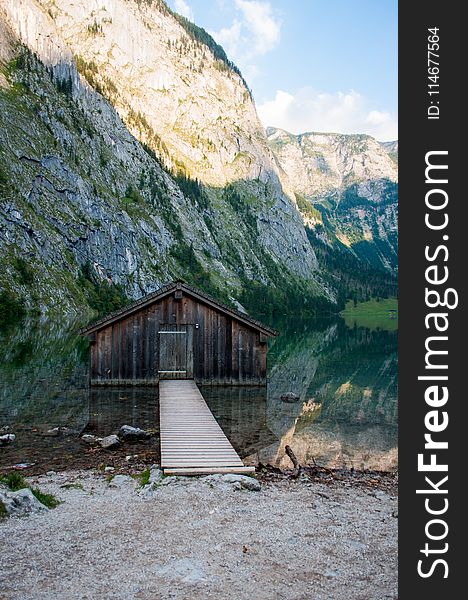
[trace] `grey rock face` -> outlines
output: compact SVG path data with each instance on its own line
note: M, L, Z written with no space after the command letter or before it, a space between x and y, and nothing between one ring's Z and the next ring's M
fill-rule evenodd
M51 429L47 431L45 435L50 436L68 436L75 435L78 433L77 431L67 427L61 426L60 427L56 427Z
M91 434L85 434L81 436L81 440L85 443L92 446L97 445L103 440L99 437Z
M109 483L109 487L120 488L127 487L125 486L130 486L134 487L135 485L135 480L131 477L126 475L120 474L119 474L112 478L112 479Z
M135 441L148 439L150 436L150 434L144 430L137 427L133 427L128 425L123 425L119 431L119 436L122 440L129 441Z
M11 491L4 488L0 488L0 503L2 503L5 508L6 512L9 516L23 516L47 511L49 509L36 499L31 490L28 488L21 489L17 491Z
M211 486L224 486L233 489L238 489L236 490L245 489L251 491L261 491L261 484L254 478L239 474L215 474L204 477L203 481Z
M150 469L150 473L149 484L153 484L158 483L162 480L163 476L163 472L162 471L158 465L152 465Z
M143 10L139 4L118 0L106 0L106 9L82 1L57 0L52 10L47 0L24 0L20 6L13 0L0 0L11 34L40 58L29 57L4 83L7 88L17 82L30 92L14 96L0 95L0 158L9 182L0 217L0 250L9 249L14 240L16 254L26 258L36 273L41 309L76 312L85 300L78 280L82 266L88 265L100 281L123 285L130 298L137 298L179 275L192 274L180 257L191 247L199 265L223 284L227 295L237 299L245 279L273 285L279 269L287 277L305 280L314 294L333 298L333 291L322 286L315 255L288 189L281 183L279 165L268 146L251 97L239 75L229 69L222 69L208 48L195 42L175 19L154 2ZM182 188L159 163L202 181L206 185L202 200ZM14 275L14 258L9 251L0 283L8 283ZM103 32L95 36L89 28L96 22Z
M158 575L170 581L192 585L200 584L210 580L210 576L207 574L203 564L199 561L186 558L176 559L172 557L169 562L164 565L157 567L155 571Z
M163 479L163 473L157 464L150 467L150 472L149 483L141 488L140 493L141 496L146 499L150 499L154 497L160 485L167 481Z
M326 133L306 133L297 136L270 126L267 130L268 142L278 158L282 167L290 179L294 190L307 198L317 198L329 195L331 191L345 188L354 183L365 183L371 181L389 180L394 182L398 181L398 172L396 164L385 147L372 137L365 135L353 135ZM377 191L373 197L369 189L366 197L377 202L381 200Z
M139 496L143 498L145 500L151 500L156 494L157 490L157 486L155 486L151 484L148 484L144 486L139 490Z
M100 442L101 447L105 449L114 449L120 446L121 442L117 435L113 434L103 438Z

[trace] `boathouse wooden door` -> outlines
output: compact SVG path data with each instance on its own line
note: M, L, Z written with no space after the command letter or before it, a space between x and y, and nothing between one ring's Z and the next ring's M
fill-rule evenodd
M193 326L186 324L161 324L159 332L159 366L158 370L160 379L189 379L193 378Z

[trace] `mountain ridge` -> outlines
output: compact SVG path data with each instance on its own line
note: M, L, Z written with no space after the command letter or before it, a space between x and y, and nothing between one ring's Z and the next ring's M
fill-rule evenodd
M213 54L205 43L191 37L162 0L102 0L96 5L79 0L0 0L1 32L0 59L1 157L0 184L2 199L0 246L6 258L0 277L0 286L38 310L80 313L86 306L105 311L100 294L117 301L126 294L132 300L179 276L234 305L254 310L337 310L344 294L315 257L319 248L298 206L295 191L267 140L250 93L239 71ZM34 277L24 276L29 267Z
M132 299L151 291L178 275L188 276L195 285L203 278L205 287L233 303L239 302L245 287L254 282L256 286L288 287L290 281L314 296L334 296L319 282L316 259L294 205L284 194L274 169L260 180L259 172L225 187L201 186L183 174L173 175L145 139L137 141L107 98L95 90L80 72L72 55L63 44L57 43L51 17L39 10L37 1L22 0L23 13L4 14L4 20L11 25L10 39L29 44L43 56L36 56L33 50L9 49L3 69L6 85L2 91L3 137L2 154L5 175L15 190L13 202L4 205L4 231L9 233L0 242L11 256L1 284L6 285L17 276L10 263L19 255L29 257L43 282L41 307L64 303L64 293L71 305L84 302L75 285L81 268L89 262L94 278L123 286ZM59 295L52 292L51 272L61 288ZM15 8L11 0L1 0L1 8ZM55 214L62 203L68 216ZM55 241L42 248L37 239ZM55 190L51 182L55 178L62 179ZM27 211L33 212L29 221L23 217ZM26 133L25 112L30 130Z
M311 132L295 135L279 128L267 127L266 132L269 145L276 154L287 181L294 191L298 207L308 228L325 243L331 244L337 241L362 260L366 260L376 267L395 273L398 267L397 258L397 187L398 179L397 160L398 142L382 143L367 134L344 134Z

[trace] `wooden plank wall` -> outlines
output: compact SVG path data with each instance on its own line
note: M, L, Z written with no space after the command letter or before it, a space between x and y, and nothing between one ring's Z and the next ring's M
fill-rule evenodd
M206 305L186 295L179 301L171 295L150 306L146 307L119 321L112 323L96 333L96 341L91 347L91 384L151 385L158 382L160 329L163 324L191 325L187 351L189 355L193 350L193 376L196 382L207 385L264 385L266 381L266 359L267 345L260 342L259 332Z

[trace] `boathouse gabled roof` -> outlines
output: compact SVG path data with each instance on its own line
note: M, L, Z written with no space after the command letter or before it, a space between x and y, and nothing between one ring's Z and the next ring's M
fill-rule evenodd
M106 327L112 323L120 320L162 299L177 290L181 290L182 292L204 304L209 306L220 312L269 336L274 336L279 335L277 331L250 317L246 314L230 307L202 291L185 283L183 280L177 280L166 285L119 310L109 314L109 315L94 322L80 330L80 334L85 335L98 331Z

